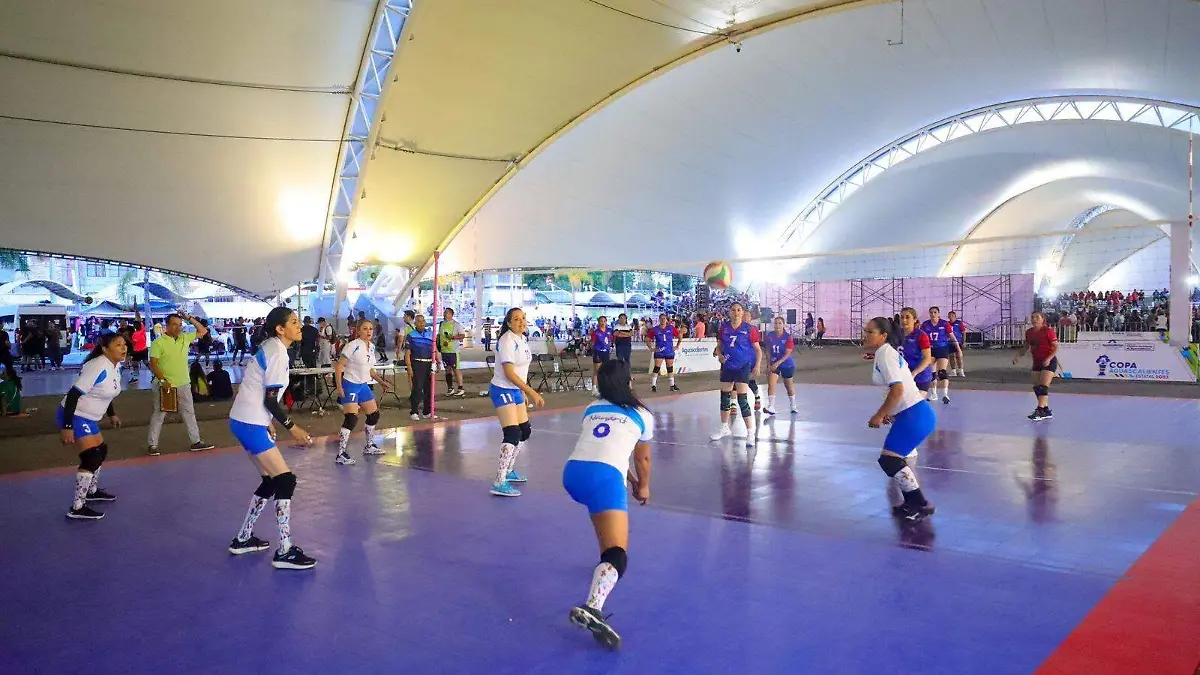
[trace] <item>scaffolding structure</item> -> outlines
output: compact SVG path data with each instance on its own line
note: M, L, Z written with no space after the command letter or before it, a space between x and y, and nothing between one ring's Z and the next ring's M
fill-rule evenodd
M762 298L764 304L772 306L777 314L783 316L790 328L803 324L805 315L816 312L816 296L817 282L801 282L787 286L775 286L773 296ZM789 310L794 310L794 315L788 315Z
M851 338L854 343L858 344L867 319L864 314L866 307L881 303L887 308L884 313L888 316L898 314L904 305L904 278L891 278L889 279L851 279L849 312L850 318Z
M968 325L976 331L982 334L982 342L995 345L1009 345L1022 343L1024 339L1025 317L1014 320L1012 294L1012 275L1000 275L991 278L986 282L978 285L970 280L979 278L955 277L951 278L951 308L967 321ZM978 310L981 305L993 305L997 308L999 317L997 321L985 326L971 325L970 316L982 314ZM968 317L968 306L973 308Z

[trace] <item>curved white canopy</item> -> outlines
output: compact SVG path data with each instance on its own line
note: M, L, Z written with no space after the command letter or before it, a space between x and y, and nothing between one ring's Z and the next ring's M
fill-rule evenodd
M530 266L659 266L737 256L747 240L768 253L779 252L778 236L831 181L879 148L940 119L1004 101L1069 94L1107 94L1195 104L1200 5L1174 0L912 0L901 32L898 4L875 0L768 0L740 3L712 0L516 0L504 3L441 0L416 4L405 26L371 139L378 142L363 167L346 259L420 266L462 225L467 225L441 257L445 271ZM225 0L193 6L129 0L99 4L13 0L0 23L0 72L8 95L0 99L0 220L5 246L103 257L191 273L266 294L317 274L345 116L377 5L374 0ZM1085 163L1093 173L1044 186L1008 206L1045 211L1047 229L1062 228L1079 212L1108 200L1084 199L1081 190L1128 199L1122 210L1139 218L1180 217L1177 132L1148 128L1143 138L1090 122L1072 151L1043 144L1029 134L1074 134L1055 124L992 132L950 143L862 188L804 247L872 234L874 225L851 217L856 209L920 213L909 191L924 189L929 218L914 217L907 244L939 239L929 225L963 233L1002 203L1014 175L1064 161ZM958 199L915 185L950 180L966 192ZM993 214L989 228L1020 212L1006 208Z
M723 49L673 70L618 99L550 147L485 205L442 259L443 269L482 269L507 266L650 265L781 253L778 236L831 181L877 149L936 121L982 107L1031 97L1105 93L1195 104L1197 95L1188 72L1200 63L1200 50L1188 36L1200 26L1200 6L1168 0L1005 0L1001 2L930 1L910 4L904 46L887 45L898 29L894 6L874 6L798 23L746 40L741 53ZM1186 135L1134 123L1089 121L1020 125L960 139L909 160L858 191L805 243L804 252L958 239L1017 193L1033 191L992 216L992 233L1005 221L1047 231L1066 228L1076 214L1096 204L1128 202L1132 213L1145 220L1187 216ZM903 227L880 228L881 222L897 222Z

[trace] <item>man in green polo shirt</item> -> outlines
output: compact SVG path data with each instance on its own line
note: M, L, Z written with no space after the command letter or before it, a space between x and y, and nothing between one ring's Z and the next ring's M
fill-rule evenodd
M173 314L167 317L164 333L153 340L149 350L149 367L159 388L163 390L176 390L179 413L184 420L191 443L190 451L211 450L214 446L202 441L195 415L189 375L188 354L191 343L208 334L208 328L190 315ZM154 407L149 426L149 454L155 456L160 454L158 447L161 430L166 414L161 408L161 392L156 392L153 398ZM185 317L196 329L196 333L183 333L183 321Z
M458 364L457 341L466 337L460 324L454 320L454 309L446 308L444 312L444 317L438 329L438 349L444 369L448 396L465 397L462 374ZM453 387L456 381L458 390Z

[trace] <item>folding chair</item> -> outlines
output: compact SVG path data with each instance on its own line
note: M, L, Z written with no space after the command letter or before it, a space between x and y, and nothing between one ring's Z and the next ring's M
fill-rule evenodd
M590 381L590 370L586 369L580 357L578 352L574 352L562 357L560 375L565 388L568 389L586 389L586 381Z

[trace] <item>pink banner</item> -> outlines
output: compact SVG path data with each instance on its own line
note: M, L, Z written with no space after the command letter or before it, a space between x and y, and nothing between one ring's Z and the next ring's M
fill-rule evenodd
M1007 275L1007 289L1002 276L994 275L947 278L866 279L861 281L863 293L860 302L863 322L877 316L891 317L907 306L913 307L923 319L927 317L929 307L938 306L944 316L953 309L966 322L970 330L984 330L1002 322L1002 304L1007 300L1010 304L1012 322L1022 322L1034 308L1033 274ZM861 326L851 326L852 293L857 294L853 287L859 281L843 280L778 285L766 284L759 293L761 304L785 315L790 308L797 311L797 328L801 330L807 314L824 319L827 339L858 339ZM960 307L953 305L961 293Z

